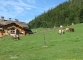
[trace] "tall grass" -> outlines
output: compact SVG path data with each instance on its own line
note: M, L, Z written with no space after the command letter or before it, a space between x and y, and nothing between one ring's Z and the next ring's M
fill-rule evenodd
M76 24L78 25L69 26L72 27L75 29L75 32L66 32L65 34L59 35L58 33L58 29L52 30L54 29L45 29L41 28L43 29L38 29L38 33L33 34L19 37L22 39L20 40L11 40L13 39L9 36L6 36L0 39L0 60L76 60L74 59L78 60L82 60L83 58L83 29L82 31L83 27L83 24ZM41 47L45 45L44 42L44 34L43 30L46 30L45 35L46 44L48 47L46 48Z

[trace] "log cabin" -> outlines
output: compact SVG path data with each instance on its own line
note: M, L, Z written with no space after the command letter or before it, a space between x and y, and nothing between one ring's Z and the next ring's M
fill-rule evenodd
M11 18L8 19L10 20L5 20L3 16L2 16L0 20L0 34L4 35L3 36L11 34L13 34L26 35L27 33L27 31L29 27L28 26L25 22L19 22L16 18L15 21L11 20Z

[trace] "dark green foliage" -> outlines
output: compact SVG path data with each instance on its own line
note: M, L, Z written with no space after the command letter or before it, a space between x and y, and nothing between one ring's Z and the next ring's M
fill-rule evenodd
M83 23L83 8L82 8L79 13L80 23Z
M71 23L75 23L75 24L79 23L83 23L83 5L82 7L83 3L83 0L69 0L61 4L54 8L49 9L46 13L44 10L44 13L36 17L34 18L36 19L34 19L27 24L31 27L29 28L35 28L42 27L46 28L47 27L53 27L54 25L58 26L62 25L66 26L67 25L71 25Z

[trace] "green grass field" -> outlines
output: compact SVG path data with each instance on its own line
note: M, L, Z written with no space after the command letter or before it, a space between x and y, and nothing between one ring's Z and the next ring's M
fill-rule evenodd
M19 37L22 39L17 41L15 40L11 40L13 39L9 36L6 36L0 39L0 60L83 60L83 24L76 24L78 25L69 26L72 27L75 29L75 32L66 32L65 34L59 35L58 33L58 29L52 30L54 29L48 29L48 30L46 29L45 37L47 48L41 47L45 45L44 40L44 35L43 28L39 29L38 28L38 33L33 34Z

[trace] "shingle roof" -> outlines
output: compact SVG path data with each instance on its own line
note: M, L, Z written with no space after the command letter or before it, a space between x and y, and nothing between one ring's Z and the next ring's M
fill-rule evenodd
M9 25L7 24L15 23L20 26L24 28L29 28L28 25L24 22L15 21L11 20L6 20L2 21L0 18L0 25Z

